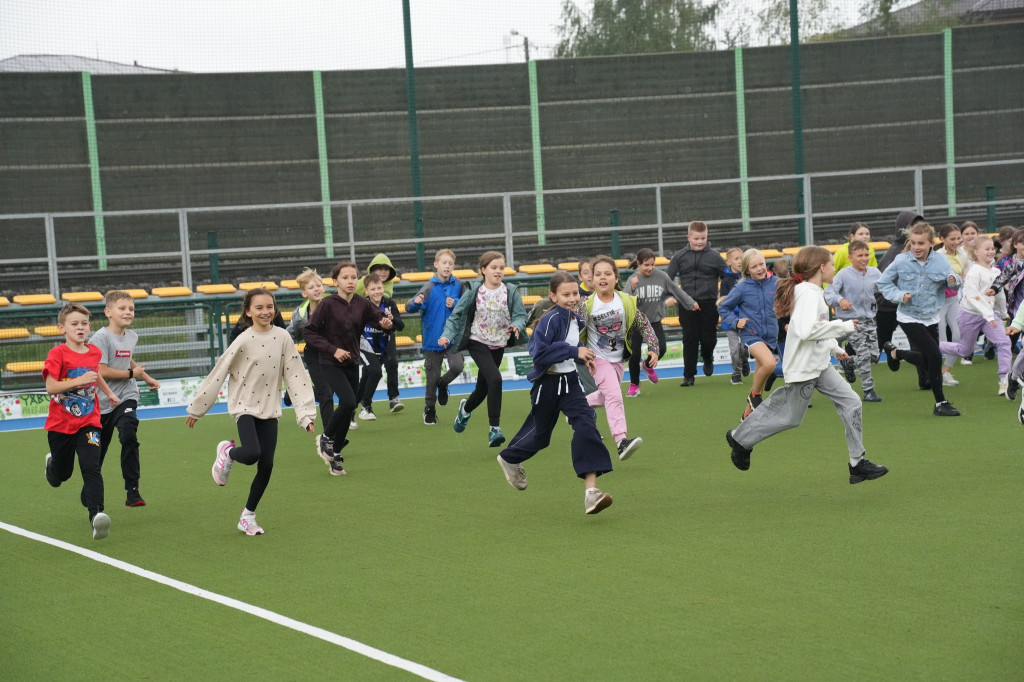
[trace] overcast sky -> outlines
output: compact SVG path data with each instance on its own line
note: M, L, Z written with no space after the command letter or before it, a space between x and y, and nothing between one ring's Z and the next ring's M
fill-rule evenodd
M23 54L68 54L151 67L197 72L292 70L331 70L405 67L402 0L0 0L0 59ZM557 40L555 28L559 23L562 0L411 0L414 57L416 66L439 66L524 60L522 37L510 35L513 30L526 35L532 44L531 58L547 58Z

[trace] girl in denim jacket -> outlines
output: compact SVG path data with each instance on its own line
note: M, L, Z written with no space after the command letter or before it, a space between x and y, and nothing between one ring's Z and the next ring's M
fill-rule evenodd
M902 359L923 369L926 373L935 401L933 416L959 416L960 412L945 399L941 375L942 357L939 347L938 324L946 287L957 291L962 285L962 279L954 273L946 256L931 250L935 231L928 223L920 222L908 228L907 250L896 257L883 274L877 285L879 292L888 300L898 304L897 319L910 344L910 350L896 349L889 341L884 345L890 370L898 371Z

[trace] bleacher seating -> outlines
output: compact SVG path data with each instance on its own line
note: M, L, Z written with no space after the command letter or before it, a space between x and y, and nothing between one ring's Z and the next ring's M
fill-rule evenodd
M5 329L0 329L0 339L10 339L29 338L31 335L27 328L7 328Z
M9 306L10 302L8 298L4 296L0 296L0 307L5 306Z
M237 290L233 285L224 283L226 284L206 284L197 286L196 289L199 293L210 295L220 294L235 293Z
M549 264L528 264L520 266L519 272L532 275L553 273L556 272L556 268Z
M184 286L171 286L167 287L159 287L152 289L152 294L158 297L163 298L188 296L192 295L192 290Z
M13 297L14 303L25 306L38 305L55 304L57 301L55 297L49 294L30 294L26 295L17 295Z
M56 337L62 335L57 325L45 325L43 326L38 326L33 329L34 333L40 336L47 337Z
M252 281L250 282L243 282L239 283L238 288L239 290L246 291L257 288L264 288L270 291L275 291L279 288L276 283L268 281Z
M89 291L87 292L68 292L62 293L61 298L62 300L73 303L79 303L99 301L105 300L103 294L97 291Z
M574 262L562 262L558 264L557 268L560 270L564 270L568 272L578 272L579 261Z
M415 343L411 337L403 335L397 335L395 338L395 343L396 347L410 347L415 345Z
M453 275L462 280L471 280L478 277L479 275L478 271L470 269L459 269L452 272Z
M542 299L542 296L538 295L525 295L521 297L523 302L524 306L529 307L534 305Z
M424 282L429 281L434 274L433 272L406 272L400 278L409 282Z
M41 373L44 367L45 361L21 361L19 362L10 362L5 365L5 369L7 372L18 373L34 373L39 372Z
M149 293L142 289L124 289L128 294L132 296L133 299L144 299L149 297Z

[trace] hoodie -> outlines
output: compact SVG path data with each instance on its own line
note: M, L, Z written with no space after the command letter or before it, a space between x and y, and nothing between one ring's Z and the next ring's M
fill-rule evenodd
M369 274L376 265L385 265L389 268L390 272L387 279L384 283L384 294L389 298L393 298L393 294L394 284L392 280L397 276L397 272L387 255L383 253L379 253L373 258L368 266L365 274ZM355 293L361 296L365 296L365 288L362 276L358 281Z

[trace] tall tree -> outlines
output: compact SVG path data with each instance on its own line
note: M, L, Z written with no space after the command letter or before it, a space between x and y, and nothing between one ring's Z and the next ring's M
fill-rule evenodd
M558 29L560 39L554 54L559 57L599 56L664 52L688 52L715 49L715 42L712 31L719 8L719 0L704 2L700 0L593 0L593 9L587 16L573 0L563 0L562 13L562 24Z

